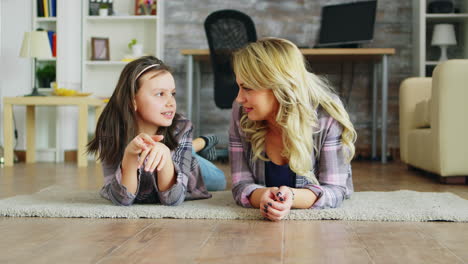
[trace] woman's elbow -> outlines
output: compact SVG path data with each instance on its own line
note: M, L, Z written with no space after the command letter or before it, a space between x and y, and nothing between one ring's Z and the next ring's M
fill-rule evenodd
M343 203L346 198L346 188L344 187L340 188L338 188L334 193L334 201L331 205L330 207L333 208L340 208L343 204Z
M248 205L250 204L241 203L243 202L238 199L235 199L236 204L242 207L246 208L250 208L251 206Z

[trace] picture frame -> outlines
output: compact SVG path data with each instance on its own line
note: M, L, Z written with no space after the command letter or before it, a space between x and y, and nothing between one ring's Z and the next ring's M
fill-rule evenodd
M135 15L156 15L157 13L157 0L135 0Z
M110 60L109 43L109 38L93 37L91 39L91 47L92 53L91 60L106 61Z

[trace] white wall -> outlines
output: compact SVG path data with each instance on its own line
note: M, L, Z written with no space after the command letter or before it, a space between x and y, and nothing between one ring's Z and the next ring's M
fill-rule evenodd
M57 30L60 35L58 38L57 49L59 60L57 66L58 83L60 87L64 87L70 89L80 89L81 85L81 12L81 1L58 0L60 4L57 11L59 21ZM58 134L60 141L60 147L64 150L77 149L77 129L78 111L76 107L61 107L58 117L60 121L60 128Z
M32 59L20 58L19 52L24 32L32 30L32 0L0 0L0 97L2 102L5 96L17 96L29 93L32 88ZM57 11L59 15L57 29L57 48L58 55L61 59L57 64L57 73L59 86L69 88L80 88L81 70L81 1L57 0ZM61 107L57 118L57 122L61 128L56 131L61 135L68 135L59 137L59 147L63 149L76 149L77 143L76 135L77 125L77 110L72 107ZM19 135L15 150L25 150L25 107L14 107L14 114ZM1 145L3 145L3 105L0 101L1 111ZM36 139L38 145L41 145L41 138L46 139L48 135L39 135ZM41 156L38 152L37 158L41 161Z
M3 144L3 97L10 96L15 96L25 94L30 92L32 88L31 83L31 74L32 60L18 57L24 32L31 30L31 0L1 0L1 30L0 28L1 38L0 69L0 87L2 99L1 106L2 121L1 138L2 146ZM24 121L25 111L24 107L14 107L14 115L16 119L16 128L20 133L16 149L25 149L25 126Z

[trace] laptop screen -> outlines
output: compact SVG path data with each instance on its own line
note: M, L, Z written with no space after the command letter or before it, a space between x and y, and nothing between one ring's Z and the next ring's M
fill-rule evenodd
M373 35L375 20L377 1L364 1L360 2L324 6L322 9L321 20L321 24L319 36L319 40L317 46L339 46L345 44L355 44L369 42L373 39Z

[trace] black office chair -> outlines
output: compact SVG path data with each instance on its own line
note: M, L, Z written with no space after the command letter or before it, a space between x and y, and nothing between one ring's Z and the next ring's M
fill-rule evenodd
M214 97L216 106L222 109L228 109L232 107L232 104L238 93L238 87L235 81L235 76L232 67L232 52L243 47L249 43L257 40L256 32L254 24L251 18L247 15L241 12L234 10L220 10L210 14L206 19L204 23L205 30L209 45L211 62L214 75Z

